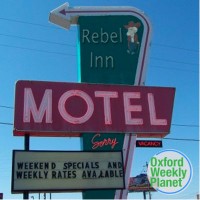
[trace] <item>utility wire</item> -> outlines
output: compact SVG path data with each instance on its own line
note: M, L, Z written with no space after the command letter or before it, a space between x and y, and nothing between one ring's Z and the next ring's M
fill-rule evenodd
M54 44L64 45L68 46L75 47L75 45L67 44L62 43L54 42L43 40L38 39L30 38L19 36L4 34L0 33L0 35L9 37L13 37L23 39L35 41L47 43ZM45 53L52 53L60 55L69 56L75 56L75 55L60 53L62 52L52 52L43 50L27 48L15 46L3 44L0 44L0 46L11 47L26 50L37 51ZM48 28L54 28L56 27L41 24L30 22L13 19L11 19L0 17L0 20L13 21L11 22L22 23L37 26ZM199 64L193 63L188 63L180 61L164 59L163 58L151 57L151 59L153 59L167 62L171 62L181 64L193 65L197 65ZM187 49L185 48L172 46L163 44L153 43L153 45L162 46L166 47L171 48L177 49L190 51L193 52L199 52L196 50Z
M199 125L194 125L180 124L172 124L172 126L177 126L190 127L199 127ZM0 124L5 125L14 125L12 123L0 122Z
M55 54L59 55L68 56L75 56L77 55L69 54L68 54L60 52L49 51L36 49L23 47L16 46L12 45L0 44L0 46L8 47L20 49L25 50L33 51L45 53Z
M65 43L62 43L50 41L38 39L28 37L24 37L15 35L5 34L0 33L1 36L12 37L13 38L17 38L25 40L35 41L44 43L53 44L59 45L72 47L76 47L76 45L69 44Z
M192 49L188 49L180 47L179 47L168 45L156 43L152 43L152 46L163 46L164 47L176 49L188 51L197 53L200 51L198 50Z
M42 24L30 22L24 21L13 19L6 18L0 17L0 20L9 21L17 23L28 24L29 25L38 26L46 28L48 28L59 29L53 26L50 26Z
M13 125L13 123L1 122L0 123L2 125Z
M69 44L65 43L61 43L57 42L49 41L38 39L28 37L24 37L15 35L6 34L0 33L1 36L11 37L21 39L34 41L46 43L53 44L63 45L66 46L76 47L76 45ZM173 46L162 44L154 43L151 45L156 46L162 46L164 47L176 49L188 51L197 53L200 51L192 49L187 49L180 47Z
M198 63L191 63L179 61L174 60L170 60L162 58L154 57L150 57L151 59L156 60L168 62L176 63L180 64L193 65L198 65Z
M187 141L192 141L197 142L195 141L200 141L200 140L196 139L185 139L181 138L183 139L179 138L161 138L163 139L170 140L174 140Z
M4 44L0 44L0 46L12 48L16 48L19 49L32 51L45 53L54 54L65 56L75 56L77 55L65 53L52 51L43 50L30 48L17 46ZM160 58L150 57L150 59L158 60L168 62L183 64L190 65L199 65L194 63L189 63L185 62L172 60L164 59Z
M0 20L4 20L13 22L17 23L21 23L31 25L42 27L46 28L57 29L61 29L54 26L47 25L36 23L24 21L20 20L12 19L1 17L0 16ZM177 49L182 50L189 51L197 53L199 52L199 50L191 49L184 48L182 47L178 47L170 45L163 44L157 43L152 43L152 45L157 46L161 46L169 48ZM73 30L68 30L71 31ZM10 37L12 37L11 35Z
M173 126L177 126L188 127L199 127L199 125L191 124L176 124L172 123L171 125ZM14 107L8 106L0 105L0 109L1 108L14 109Z
M6 106L0 105L1 109L2 108L14 109L14 108L10 106Z
M172 124L173 126L177 126L190 127L199 127L199 125L188 125L184 124L186 125L182 124Z
M187 127L199 127L199 125L191 124L177 124L173 123L170 125L174 126ZM1 108L14 109L14 107L8 106L0 105L0 109ZM0 123L1 123L1 122L0 121ZM9 124L10 124L10 123L9 122Z
M183 71L195 73L198 73L198 71L196 70L187 69L179 68L174 67L176 68L172 67L166 67L162 66L152 65L150 63L150 67L155 68L157 68L169 70L174 70Z
M64 43L60 43L51 41L49 41L38 39L28 37L24 37L15 35L6 34L0 33L1 36L3 36L17 38L26 40L30 40L34 41L47 43L51 44L55 44L67 46L76 47L76 45L68 44ZM164 47L176 49L188 51L197 53L200 51L192 49L188 49L180 47L173 46L162 44L156 43L152 43L153 46L162 46Z
M62 28L55 27L57 26L46 25L37 23L25 21L13 19L8 18L0 17L0 20L9 21L11 22L24 24L36 26L47 28L60 30ZM71 32L72 31L73 33L74 30L68 30Z
M186 141L195 142L199 142L200 140L196 139L191 139L177 138L161 138L164 140L173 140ZM13 126L13 123L10 123L0 122L0 125L9 125Z

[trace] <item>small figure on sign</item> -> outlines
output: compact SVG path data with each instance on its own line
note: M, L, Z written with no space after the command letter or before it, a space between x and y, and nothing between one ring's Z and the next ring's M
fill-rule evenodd
M128 30L126 35L127 35L128 44L128 48L127 52L132 55L136 53L139 48L139 44L138 37L137 33L138 29L141 25L139 22L135 23L132 21L131 21L127 24L129 25L124 25L124 27Z

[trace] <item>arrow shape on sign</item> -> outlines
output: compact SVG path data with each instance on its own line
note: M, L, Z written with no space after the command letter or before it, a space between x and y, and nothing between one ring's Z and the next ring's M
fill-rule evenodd
M61 14L66 15L67 11L64 9L60 11Z
M80 16L94 16L123 15L133 15L133 13L137 15L140 18L148 23L145 18L144 16L143 18L142 12L135 8L126 6L120 6L122 7L116 6L112 6L106 7L102 6L96 7L91 6L75 7L71 7L70 8L69 3L66 3L51 11L49 17L49 21L63 28L68 29L69 29L71 24L77 24L79 15Z
M66 29L69 29L70 27L70 18L69 20L66 16L66 12L65 12L69 5L70 4L66 3L62 5L50 12L49 19L49 21L57 25Z

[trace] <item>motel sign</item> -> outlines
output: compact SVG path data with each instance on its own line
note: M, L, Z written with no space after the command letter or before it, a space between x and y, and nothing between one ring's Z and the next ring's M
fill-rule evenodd
M29 81L18 81L16 87L14 135L24 135L27 131L31 135L52 136L50 135L60 136L67 134L78 136L82 132L131 133L131 132L138 133L138 137L143 137L149 133L150 133L155 137L160 137L167 134L170 128L171 119L175 89L173 88L149 87L145 87L121 85L87 84L79 83L67 83L51 82Z

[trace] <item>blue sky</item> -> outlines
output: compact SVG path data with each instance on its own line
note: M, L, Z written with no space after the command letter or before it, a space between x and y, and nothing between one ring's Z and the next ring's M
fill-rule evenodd
M146 86L176 87L176 92L171 130L170 134L165 137L169 139L163 139L163 149L148 149L136 148L132 166L131 176L135 176L142 172L143 166L155 154L164 149L175 149L184 153L190 159L193 166L194 173L191 184L182 192L176 195L163 195L159 193L153 193L151 198L172 199L195 199L199 189L199 123L198 112L199 108L198 61L199 30L198 23L198 0L153 0L149 1L143 0L115 0L104 1L90 0L86 1L82 0L69 1L70 6L132 6L144 11L152 23L153 31L147 69L146 82ZM13 129L12 125L14 118L14 94L15 84L17 80L35 80L69 82L77 82L77 51L76 47L77 39L77 27L75 26L68 31L60 28L48 22L49 12L66 2L62 0L52 1L19 0L17 1L9 0L0 0L0 7L1 9L0 18L0 123L0 192L4 192L4 198L21 198L23 195L12 195L10 189L11 185L12 149L23 149L24 142L23 137L14 137L12 133ZM51 150L80 150L80 138L31 138L30 149ZM81 198L81 193L66 193L64 194L53 194L53 198ZM143 198L142 193L131 193L127 198Z

